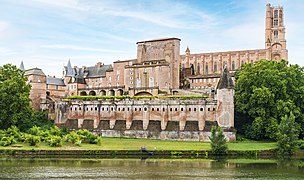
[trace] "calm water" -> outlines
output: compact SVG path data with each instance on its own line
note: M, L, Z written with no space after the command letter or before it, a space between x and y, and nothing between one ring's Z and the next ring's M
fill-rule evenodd
M304 179L304 160L295 160L286 162L282 162L271 160L262 161L240 160L227 160L223 162L219 162L206 160L199 160L195 159L191 160L177 159L150 159L146 160L124 159L99 159L95 160L85 159L20 159L2 158L0 161L0 179L73 179L175 179L260 179Z

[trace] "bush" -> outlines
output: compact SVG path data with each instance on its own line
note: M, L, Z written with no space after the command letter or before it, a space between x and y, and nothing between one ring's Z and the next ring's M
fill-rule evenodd
M96 144L100 146L102 145L102 138L103 137L99 136L95 139Z
M30 146L38 146L38 145L41 141L41 140L40 136L33 135L29 134L28 136L27 134L26 142L29 143Z
M43 131L42 131L41 127L35 126L31 127L29 130L29 134L37 136L41 135Z
M48 144L52 147L61 147L63 143L62 138L59 136L53 135L55 136L51 136L48 141Z
M298 140L298 145L299 149L304 149L304 140Z
M76 132L72 131L74 132L71 132L64 137L66 138L64 138L66 142L70 142L74 144L78 141L82 140L81 139L80 134L79 136Z
M211 142L211 147L213 154L218 155L220 155L227 154L228 146L227 147L225 136L224 136L222 128L218 126L213 126L211 130L211 136L209 137Z
M0 142L0 146L8 146L13 144L16 143L13 136L9 137L5 136L1 138Z
M295 121L295 117L291 111L289 116L285 115L282 119L278 127L277 137L278 141L278 149L279 155L284 156L289 156L293 154L298 148L298 143L299 129L300 129L298 124Z
M76 146L81 146L82 141L81 140L77 140L75 143Z
M80 135L81 140L82 140L87 143L94 144L96 144L96 141L95 141L97 137L98 136L96 136L91 132L85 129L83 130L79 130L75 132L79 135Z

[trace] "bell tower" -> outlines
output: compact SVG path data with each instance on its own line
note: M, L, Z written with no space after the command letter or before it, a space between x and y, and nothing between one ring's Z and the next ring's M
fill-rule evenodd
M288 52L286 48L285 29L284 22L284 18L283 7L281 6L271 6L271 4L267 4L266 7L266 16L265 37L265 47L268 51L267 55L267 59L275 60L279 60L283 59L288 60Z

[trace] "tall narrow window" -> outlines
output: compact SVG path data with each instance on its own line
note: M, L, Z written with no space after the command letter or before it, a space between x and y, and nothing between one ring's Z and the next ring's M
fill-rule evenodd
M278 18L278 10L275 10L274 13L274 18Z
M217 62L214 62L214 72L217 72Z
M149 79L149 87L154 87L154 79L155 78L151 77Z
M141 86L140 83L140 79L138 77L136 80L136 87L140 87Z
M197 68L197 73L200 74L200 63L198 63Z
M278 38L278 31L276 29L274 32L274 38Z
M231 68L233 72L235 69L235 61L232 61L232 67Z
M208 63L206 62L205 70L205 74L208 74Z
M190 67L191 71L191 75L194 75L195 73L194 66L191 62Z

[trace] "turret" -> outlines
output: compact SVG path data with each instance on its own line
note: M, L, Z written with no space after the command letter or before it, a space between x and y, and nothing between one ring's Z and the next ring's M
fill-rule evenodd
M234 83L229 73L227 66L225 66L221 77L218 83L217 88L217 99L218 103L217 104L217 108L216 121L218 122L219 126L225 128L229 128L234 127Z

